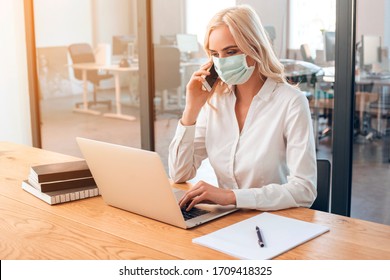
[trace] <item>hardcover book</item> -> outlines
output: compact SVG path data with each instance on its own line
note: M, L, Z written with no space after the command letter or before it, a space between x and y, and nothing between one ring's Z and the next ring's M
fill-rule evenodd
M46 182L40 183L36 181L30 176L28 179L29 184L36 188L37 189L43 192L47 192L66 189L77 188L91 186L96 186L96 184L94 178L92 177L79 178L75 179L58 181Z
M85 160L77 160L79 161L64 162L49 164L42 165L32 166L30 172L30 178L34 181L41 183L45 182L67 180L85 177L92 177L92 175L87 164Z
M22 182L22 188L26 191L40 199L51 205L63 203L71 201L79 200L100 195L97 186L92 186L77 188L61 190L57 191L47 192L42 192L37 189L28 183L27 179Z

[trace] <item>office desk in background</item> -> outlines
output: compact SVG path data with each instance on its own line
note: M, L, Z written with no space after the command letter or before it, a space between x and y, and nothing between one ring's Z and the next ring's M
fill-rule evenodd
M102 70L110 72L114 75L115 85L115 91L116 113L107 113L103 116L117 118L132 121L136 119L134 116L126 115L122 113L121 104L121 90L119 73L131 73L138 72L138 66L122 67L117 66L119 65L102 65L94 63L79 63L70 65L73 68L82 71L83 83L83 108L80 109L76 108L73 110L81 113L100 114L100 112L93 110L89 109L88 104L88 89L87 72L93 70Z
M377 127L376 129L379 136L385 135L387 131L383 131L382 126L381 120L385 111L390 109L385 109L386 103L385 105L385 101L389 98L390 91L386 90L390 88L390 77L387 76L383 78L372 78L368 76L357 76L355 79L355 83L357 88L366 86L367 85L372 85L373 87L372 92L376 92L379 96L377 106Z
M74 157L17 144L0 141L0 238L1 244L0 259L115 259L234 259L230 256L192 243L192 239L203 235L259 214L259 211L242 210L190 230L184 230L106 205L101 197L97 197L51 206L21 189L21 182L28 177L30 166L33 165L74 160ZM390 259L390 226L383 225L303 208L295 208L274 212L274 214L328 226L330 231L275 258L277 259ZM175 185L180 188L186 185Z
M376 131L379 136L385 135L386 131L382 129L382 125L381 120L385 112L388 108L385 109L385 102L389 97L390 91L385 89L390 89L390 74L383 73L385 74L383 76L379 75L369 76L371 75L361 75L355 76L355 92L364 92L364 94L360 94L358 101L361 105L360 110L357 106L356 109L360 111L359 117L360 123L360 131L363 131L363 111L361 108L365 108L366 101L365 101L365 94L373 94L378 94L379 97L377 103L377 126ZM322 67L323 76L321 84L328 84L332 89L328 92L332 95L334 94L333 87L335 80L335 67ZM333 99L325 98L317 100L319 98L314 98L311 103L313 107L317 109L317 119L318 117L318 108L323 109L333 109L334 104ZM316 118L314 127L316 135L318 131L318 121ZM314 91L321 90L317 82ZM364 89L370 87L369 91ZM318 145L318 138L317 140L316 139Z

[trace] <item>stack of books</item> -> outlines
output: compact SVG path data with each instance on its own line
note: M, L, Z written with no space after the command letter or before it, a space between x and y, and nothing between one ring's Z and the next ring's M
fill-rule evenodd
M32 166L30 172L28 179L22 182L22 188L26 191L52 205L96 196L99 196L99 191L85 160L78 160L80 161L65 162L42 165Z

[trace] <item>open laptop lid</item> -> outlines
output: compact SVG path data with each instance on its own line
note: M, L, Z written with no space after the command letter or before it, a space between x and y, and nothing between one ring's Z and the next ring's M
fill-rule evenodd
M88 165L105 202L110 205L119 208L182 228L187 228L186 224L181 214L181 211L174 195L163 165L158 154L154 152L123 146L77 137L76 139L83 155Z

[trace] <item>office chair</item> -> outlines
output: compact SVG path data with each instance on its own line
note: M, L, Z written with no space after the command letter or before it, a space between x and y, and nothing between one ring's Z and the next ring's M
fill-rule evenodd
M269 39L272 46L274 46L274 42L276 38L276 31L274 26L270 25L265 25L264 28L267 34Z
M71 44L68 48L73 64L80 63L95 63L95 57L92 49L90 45L86 43L80 43L76 44ZM88 102L89 106L93 105L104 104L108 106L108 109L111 109L111 100L101 101L97 101L97 88L99 87L100 81L112 78L114 76L110 74L101 74L96 70L87 71L87 80L93 84L93 102ZM74 69L74 75L77 80L82 80L82 70L78 70ZM76 107L78 107L84 103L76 103Z
M322 114L319 116L327 120L325 128L324 128L320 131L318 136L320 140L324 138L324 137L331 136L332 133L333 121L334 97L333 90L328 90L330 91L322 91L319 93L318 102L319 105L322 110Z
M326 159L317 159L317 197L314 202L312 206L309 208L316 210L327 212L329 212L330 191L330 187L331 169L330 161Z
M156 92L156 96L159 95L161 100L160 105L160 109L162 113L167 112L175 113L176 112L181 114L182 106L182 102L181 81L180 60L180 52L178 48L174 46L156 45L154 48L155 86ZM174 95L171 94L172 90L176 91Z
M300 50L303 60L307 62L314 63L314 60L311 55L310 49L308 45L309 44L303 44L300 46Z
M370 105L375 102L377 102L379 98L379 94L374 92L357 91L355 94L356 100L355 107L359 114L359 122L360 124L359 129L359 133L364 136L366 136L368 140L377 134L377 131L372 127L371 122L371 115L376 111L370 109Z

